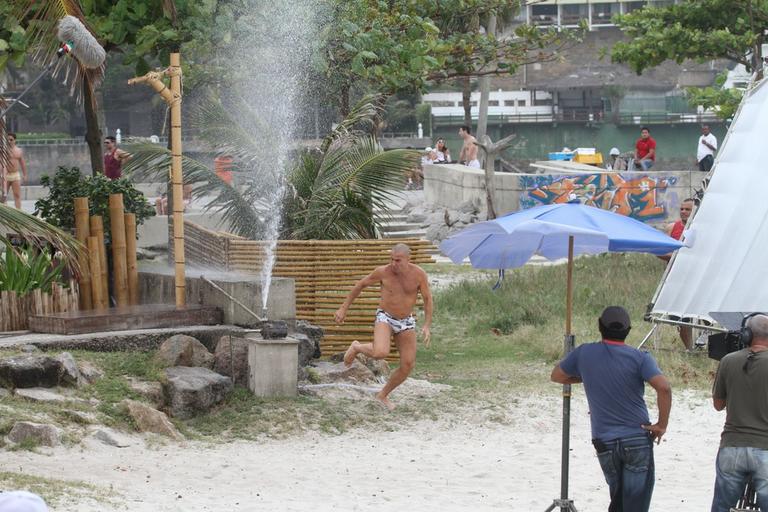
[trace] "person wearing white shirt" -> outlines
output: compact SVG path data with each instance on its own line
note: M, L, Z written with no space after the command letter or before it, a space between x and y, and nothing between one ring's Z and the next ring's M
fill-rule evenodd
M717 139L710 131L710 127L707 125L703 125L701 131L702 134L698 140L697 155L697 160L700 171L708 173L712 168L714 161L714 154L717 149Z

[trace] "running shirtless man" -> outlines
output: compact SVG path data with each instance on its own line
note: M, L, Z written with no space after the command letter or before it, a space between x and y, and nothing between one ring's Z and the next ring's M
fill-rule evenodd
M460 152L459 159L459 163L462 163L467 166L475 168L480 168L480 163L477 156L478 154L478 147L475 143L477 139L471 135L471 128L467 125L460 127L458 134L463 140L463 145Z
M349 308L364 288L381 282L381 295L374 325L373 343L362 344L354 340L344 355L344 365L351 365L359 353L375 359L384 359L390 353L390 338L393 336L400 355L400 367L391 374L385 386L376 395L376 399L383 403L391 411L396 407L388 398L389 394L406 379L414 367L416 354L416 341L415 320L413 312L418 292L423 296L425 319L421 330L425 346L430 347L430 328L432 319L433 303L426 272L415 264L410 263L410 247L401 243L392 247L390 264L376 268L367 276L355 284L342 305L335 313L335 321L339 324L343 323Z
M9 147L10 157L7 168L1 169L2 175L3 196L7 197L9 191L13 191L15 207L21 210L21 184L28 179L26 165L22 149L16 146L16 134L10 132L6 134Z

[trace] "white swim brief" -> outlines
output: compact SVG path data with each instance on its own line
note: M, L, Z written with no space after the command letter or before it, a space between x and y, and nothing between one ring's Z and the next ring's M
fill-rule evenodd
M415 319L413 315L411 315L403 319L398 319L392 316L384 310L379 308L376 312L376 316L375 323L387 323L395 334L408 330L415 330Z

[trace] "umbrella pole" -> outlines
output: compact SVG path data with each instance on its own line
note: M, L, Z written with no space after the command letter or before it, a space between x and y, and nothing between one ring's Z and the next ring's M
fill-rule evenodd
M569 476L569 452L571 384L563 384L562 442L561 461L561 490L560 499L556 499L546 512L559 508L561 512L577 512L573 501L568 498ZM564 342L564 357L568 355L574 347L575 339L571 332L571 328L573 293L572 283L574 248L574 236L569 236L566 288L566 318Z

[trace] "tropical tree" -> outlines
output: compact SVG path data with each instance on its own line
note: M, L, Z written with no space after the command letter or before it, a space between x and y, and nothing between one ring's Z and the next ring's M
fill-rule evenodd
M764 68L762 47L768 34L768 2L751 0L735 2L731 0L686 0L665 7L640 9L629 14L615 17L615 21L630 39L615 44L611 51L613 61L629 64L638 74L669 59L681 64L686 58L700 61L712 59L726 59L745 66L748 71L754 73L757 81L763 78ZM721 116L725 117L734 110L740 98L740 94L726 93L711 88L703 91L689 90L690 101L708 107L720 107Z
M276 188L283 188L284 194L278 199L283 213L281 237L307 239L373 238L379 235L381 223L386 219L386 203L402 186L406 172L419 164L419 153L411 150L384 151L369 133L382 102L379 96L365 98L352 108L348 116L322 140L320 147L302 151L288 174L287 182L282 182L281 170L262 165L273 161L267 157L271 141L252 137L253 126L243 126L242 119L251 117L240 108L238 118L230 116L220 103L210 100L202 104L193 119L202 138L210 138L222 154L232 155L236 162L234 171L239 185L227 183L205 165L188 157L183 157L184 184L195 185L193 195L214 198L206 204L205 209L220 211L232 232L250 239L262 239L266 217L275 214L275 205L263 203L264 198L271 196ZM170 151L157 145L143 143L130 145L132 157L123 171L137 180L152 179L165 174L170 163Z
M0 203L0 229L5 233L15 233L40 246L49 244L57 249L70 267L76 269L78 257L83 251L82 245L70 235L58 228L22 211Z
M480 23L495 15L499 17L516 12L523 3L519 0L443 0L439 2L415 2L407 0L372 1L364 0L334 0L333 23L329 24L324 36L325 74L337 90L342 114L347 112L353 87L369 88L385 95L401 92L422 92L428 84L474 77L513 74L520 65L556 58L563 49L574 42L572 34L554 29L546 30L521 24L507 37L489 37L479 29Z

